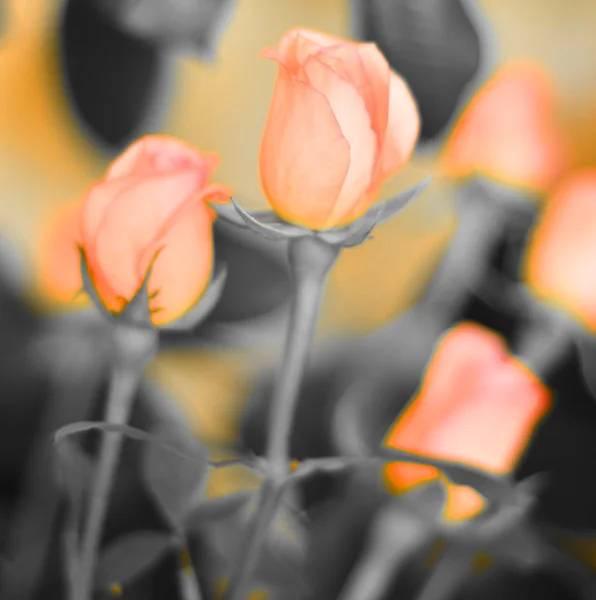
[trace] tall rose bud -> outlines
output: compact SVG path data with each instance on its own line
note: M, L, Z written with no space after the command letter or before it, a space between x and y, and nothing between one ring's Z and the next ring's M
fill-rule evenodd
M46 283L63 298L68 294L74 294L82 288L80 260L75 246L80 247L86 259L89 277L104 308L115 315L120 314L143 286L148 275L147 288L151 326L167 325L185 315L196 305L211 281L214 263L212 225L215 214L206 201L228 201L232 190L221 184L208 184L220 159L214 154L203 154L181 141L165 136L148 136L134 143L111 164L104 178L89 190L79 205L70 209L55 230L54 241L47 244L48 256L44 259Z
M402 168L409 160L417 139L420 123L415 101L403 79L391 71L388 63L374 44L362 44L303 29L292 29L284 35L277 47L266 48L261 55L278 63L277 79L260 150L260 172L263 189L273 209L286 221L315 230L327 229L348 224L364 214L376 200L383 182Z
M568 148L555 119L555 90L548 76L536 65L529 63L512 63L503 68L479 90L455 126L443 154L442 167L447 174L454 177L464 177L482 175L503 183L541 193L547 191L561 175L568 163Z
M537 423L545 416L550 404L549 390L523 365L509 354L503 340L496 334L474 323L462 323L451 329L439 342L427 368L420 391L400 416L384 440L387 446L429 457L461 462L494 474L508 474L513 470ZM441 475L434 467L391 462L385 469L385 481L390 490L400 494L419 485L436 479ZM446 483L448 496L443 516L453 519L471 518L485 506L482 497L470 488Z
M596 168L572 174L561 183L547 203L545 210L535 227L524 261L523 271L530 290L541 299L565 311L596 333L596 271L594 267L594 256L596 252Z

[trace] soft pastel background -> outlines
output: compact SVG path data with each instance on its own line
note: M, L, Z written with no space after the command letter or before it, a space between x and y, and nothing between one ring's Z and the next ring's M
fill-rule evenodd
M0 230L24 261L31 298L46 310L55 310L55 303L40 292L36 277L39 240L52 213L62 205L76 199L103 170L106 162L86 139L71 112L60 81L56 32L61 3L54 0L5 0L4 32L0 41ZM217 179L233 185L238 199L249 208L265 207L258 179L257 154L276 67L257 55L264 45L275 44L285 30L297 24L349 36L349 0L238 0L237 9L212 65L183 58L176 62L174 91L163 130L223 156ZM363 333L375 329L409 306L417 297L439 260L456 223L447 184L436 179L429 193L393 221L375 232L375 239L356 249L345 252L332 276L322 319L322 329L328 333ZM485 0L480 2L495 30L499 61L515 58L536 58L552 71L558 86L561 119L574 147L577 165L596 164L596 43L593 33L596 5L592 0L523 0ZM250 383L254 365L240 352L177 351L161 355L152 369L152 375L171 390L198 432L217 442L231 438L242 390ZM411 165L386 186L385 197L433 172L436 161L436 152L416 157Z

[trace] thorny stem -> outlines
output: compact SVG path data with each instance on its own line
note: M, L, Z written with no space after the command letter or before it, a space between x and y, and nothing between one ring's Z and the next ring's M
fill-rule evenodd
M107 403L105 421L114 424L127 424L131 412L134 399L146 365L154 357L157 347L157 336L154 330L135 329L124 326L116 326L113 333L114 360ZM94 573L101 536L106 516L109 498L118 464L122 441L122 435L118 433L104 433L102 440L90 496L90 505L81 542L80 570L75 597L79 600L88 600L92 596Z
M256 514L244 544L241 549L236 571L232 576L225 596L225 600L243 600L249 593L251 578L269 527L273 520L283 494L284 483L289 471L289 446L293 420L301 382L307 359L313 340L327 277L338 257L340 249L310 236L293 240L289 243L289 258L294 288L293 298L283 357L271 404L268 446L266 451L270 477L263 485Z

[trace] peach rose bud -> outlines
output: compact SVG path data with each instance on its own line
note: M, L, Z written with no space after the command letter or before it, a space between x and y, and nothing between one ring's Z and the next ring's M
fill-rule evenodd
M426 371L420 390L397 420L385 439L385 445L432 458L460 462L493 474L504 475L511 473L525 448L537 424L546 414L550 406L550 394L543 384L520 362L510 355L502 338L484 327L471 323L461 323L446 333L437 345ZM401 463L387 464L384 474L386 485L393 493L402 493L443 476L434 467ZM484 507L484 500L477 492L467 486L457 486L445 480L447 495L443 517L452 520L466 519L477 515Z
M90 284L92 296L102 309L113 315L129 314L133 299L146 287L147 319L152 326L167 326L187 315L203 296L211 282L214 262L212 225L216 214L206 203L230 200L231 191L227 186L209 183L220 159L214 154L203 154L184 142L165 136L148 136L135 142L111 164L104 178L92 187L77 207L70 207L65 213L65 218L55 229L54 242L47 245L50 255L45 261L51 268L45 268L46 287L50 287L63 298L80 290L84 282ZM77 245L84 257L81 279L81 258Z
M502 183L543 194L555 183L567 166L569 159L569 151L563 135L556 121L555 108L555 88L547 74L539 66L529 63L513 63L503 68L479 90L455 126L442 157L442 168L447 175L459 178L482 175Z
M376 200L383 182L404 167L412 154L419 132L420 120L414 99L403 79L391 71L387 61L374 44L354 42L305 29L292 29L283 36L277 47L265 49L261 55L278 62L278 73L260 150L260 176L263 189L272 207L285 221L314 230L328 229L349 224L364 214Z
M561 309L592 331L596 333L596 271L594 267L594 256L596 252L596 168L571 174L557 187L535 227L524 258L523 275L532 293L541 299Z

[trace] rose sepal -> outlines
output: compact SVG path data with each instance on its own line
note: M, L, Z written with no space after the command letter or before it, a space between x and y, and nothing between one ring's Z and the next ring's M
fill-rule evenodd
M151 297L149 293L148 286L152 268L152 263L146 273L142 283L138 290L120 312L111 311L105 305L93 281L88 262L84 249L79 246L81 273L84 291L88 294L92 301L103 317L115 324L122 324L134 327L167 331L182 331L194 328L207 317L217 304L224 289L227 278L227 267L224 263L216 264L211 279L204 292L194 306L174 321L158 326L152 323L150 304Z
M355 247L367 240L375 227L386 222L419 197L431 183L433 178L429 177L410 187L388 200L374 205L363 215L348 225L324 230L313 230L290 223L282 219L273 211L261 211L250 213L243 209L238 202L232 199L230 203L209 203L219 218L235 226L249 230L263 238L269 241L286 241L303 237L315 237L332 246L346 247Z

